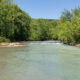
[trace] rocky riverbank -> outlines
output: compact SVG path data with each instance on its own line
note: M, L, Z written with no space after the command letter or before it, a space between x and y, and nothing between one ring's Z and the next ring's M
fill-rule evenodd
M62 42L65 44L73 46L80 47L80 44L76 43L72 43Z
M80 47L80 44L77 44L74 46L79 47Z
M11 43L0 43L0 47L20 47L25 46L24 43L25 42L13 42Z

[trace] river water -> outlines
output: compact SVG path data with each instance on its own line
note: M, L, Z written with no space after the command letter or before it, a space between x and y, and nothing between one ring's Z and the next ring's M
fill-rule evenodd
M46 41L42 42L27 42L25 43L26 47L9 48L0 48L0 80L80 80L80 48L78 47L70 46L66 45L62 45L64 44L57 42L53 42Z

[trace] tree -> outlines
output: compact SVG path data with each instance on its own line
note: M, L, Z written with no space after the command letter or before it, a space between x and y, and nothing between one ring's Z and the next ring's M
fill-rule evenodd
M30 23L31 19L29 15L23 11L16 5L12 3L11 4L12 0L9 0L5 1L7 0L2 0L0 7L0 36L2 36L8 38L12 41L15 41L28 40L29 35L29 31ZM2 3L5 2L5 4Z
M71 21L72 17L72 13L69 11L65 9L63 13L62 11L61 20L62 22L69 21Z

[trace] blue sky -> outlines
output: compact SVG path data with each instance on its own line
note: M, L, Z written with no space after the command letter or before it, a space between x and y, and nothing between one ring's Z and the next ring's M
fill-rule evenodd
M60 17L62 10L63 12L65 8L66 9L70 10L75 8L79 6L80 6L80 0L15 0L15 3L18 4L19 7L26 12L33 18L38 18L53 19L57 19Z

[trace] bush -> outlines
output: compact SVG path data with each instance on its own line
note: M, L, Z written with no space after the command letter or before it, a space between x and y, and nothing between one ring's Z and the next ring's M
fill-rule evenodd
M0 42L10 42L10 40L4 37L1 37L0 35Z

